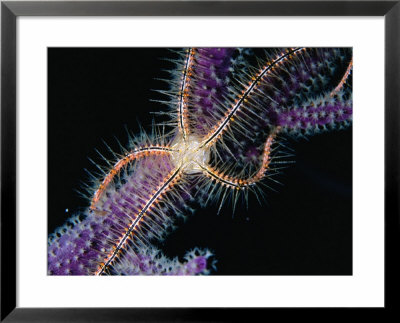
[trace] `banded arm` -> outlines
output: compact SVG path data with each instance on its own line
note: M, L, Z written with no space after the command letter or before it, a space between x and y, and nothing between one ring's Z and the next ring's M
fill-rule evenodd
M182 70L183 76L181 86L179 93L178 112L178 126L179 132L182 136L184 141L186 141L189 134L188 106L189 91L192 74L192 68L194 60L195 51L193 48L189 48L186 55L184 67L183 72Z
M203 171L206 176L216 181L221 184L237 190L246 188L259 182L265 175L270 165L271 160L271 156L272 146L275 140L276 136L280 130L280 127L277 127L268 137L265 144L262 157L262 161L261 165L259 169L254 175L250 177L245 179L235 178L235 177L218 172L217 170L209 166L204 167L204 166L199 165Z
M111 182L112 182L114 178L121 170L125 166L137 159L148 156L152 154L169 154L175 150L168 147L156 146L151 146L149 147L144 147L136 149L127 154L125 157L117 161L111 169L106 175L101 183L95 192L90 205L90 210L96 211L96 204L100 199L103 193Z

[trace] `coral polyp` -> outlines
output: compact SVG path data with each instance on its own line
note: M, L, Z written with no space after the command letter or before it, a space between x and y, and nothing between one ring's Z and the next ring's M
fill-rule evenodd
M150 134L143 132L130 139L130 146L117 153L113 151L114 160L105 159L106 167L98 166L100 174L93 177L93 184L88 188L89 206L82 213L73 217L49 237L48 256L48 270L50 275L185 275L208 274L215 270L215 260L212 251L197 248L187 253L184 263L166 258L154 244L167 236L177 219L193 213L193 205L216 203L219 212L229 200L235 210L238 200L247 200L249 194L264 195L264 185L275 177L288 160L288 149L285 144L285 137L301 138L318 133L345 128L352 123L352 50L348 48L312 48L298 47L276 49L210 48L191 48L175 52L176 57L173 61L176 67L167 80L171 90L159 92L168 96L166 100L168 120L152 126Z

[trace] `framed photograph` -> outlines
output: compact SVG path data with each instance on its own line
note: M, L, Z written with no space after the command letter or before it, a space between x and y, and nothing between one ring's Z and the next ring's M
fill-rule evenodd
M23 320L80 321L92 320L121 322L133 317L139 321L180 320L185 321L234 320L273 308L375 308L383 311L396 308L388 292L396 286L394 256L398 250L398 126L398 104L399 5L397 1L226 2L218 1L30 2L2 1L1 180L1 319L10 322Z
M252 134L243 135L244 130L232 123L230 131L235 134L234 140L226 133L205 151L189 146L182 153L193 153L195 162L179 156L177 151L168 151L181 145L176 130L176 107L182 80L177 81L178 90L171 83L178 71L180 77L186 56L193 55L193 83L196 63L221 64L219 78L247 78L239 72L251 64L253 56L281 56L282 49L270 48L209 48L189 49L168 48L48 48L48 189L49 275L91 275L91 269L77 261L69 267L69 252L66 256L58 244L65 240L63 230L73 230L72 224L62 227L69 217L78 216L79 225L92 218L96 219L109 207L101 201L106 195L119 194L125 182L122 166L125 157L118 157L113 154L139 154L137 160L131 160L125 166L137 167L153 154L172 164L183 164L178 183L165 190L179 195L179 201L169 201L172 197L165 196L165 207L175 207L174 211L157 211L174 218L175 229L157 245L170 260L196 247L200 254L183 266L164 259L160 270L136 265L123 273L154 274L183 274L189 265L202 264L199 274L226 275L352 275L352 149L350 75L352 48L308 48L303 51L316 60L322 57L321 72L327 65L327 55L334 57L340 79L332 78L333 86L328 86L328 99L346 74L347 80L343 82L344 103L334 106L344 110L338 122L330 119L319 129L305 118L298 129L285 124L283 115L279 131L269 127L266 120L275 118L271 111L261 117L238 115L238 122L254 125L252 144L236 144ZM202 93L193 92L193 99L184 104L188 115L187 139L181 139L191 143L205 141L217 121L209 112L210 106ZM98 243L83 235L83 241L76 246L86 256L85 243ZM225 182L219 173L233 167L232 159L238 166L228 174L229 182ZM95 176L104 165L106 173L99 176L101 183L91 184ZM152 234L162 234L165 228L151 227ZM219 109L226 113L231 103L225 102ZM257 129L267 129L268 133L277 132L272 141L268 134ZM158 169L155 159L151 164L152 173ZM180 212L194 215L180 220ZM323 217L330 219L329 232ZM126 170L130 173L140 173L139 169ZM330 132L327 127L343 129ZM212 61L208 55L220 55ZM104 273L114 273L110 266ZM110 191L111 185L116 185L114 193ZM72 187L82 190L80 196ZM239 184L235 177L241 178L244 182ZM201 97L200 104L195 103L197 97ZM144 148L149 155L141 155ZM332 113L333 105L325 114ZM226 73L227 65L233 70ZM83 177L88 183L80 184ZM181 186L185 183L184 197ZM222 85L218 94L222 98ZM144 178L149 176L144 168ZM301 62L293 60L293 66ZM317 228L320 223L326 228ZM239 109L246 111L245 105ZM245 175L235 174L245 171Z

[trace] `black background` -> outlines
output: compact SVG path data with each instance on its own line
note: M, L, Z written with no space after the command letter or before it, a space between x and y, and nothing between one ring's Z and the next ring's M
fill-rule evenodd
M217 205L201 208L163 242L160 246L166 255L182 257L192 247L209 248L216 254L218 275L352 275L352 129L329 133L311 137L307 140L289 140L289 146L295 150L294 162L278 176L282 186L273 186L278 192L266 190L267 204L260 205L253 195L249 201L249 209L239 205L233 217L230 207L225 207L220 215L216 214ZM152 117L150 112L165 111L167 107L149 100L166 98L151 90L156 89L168 89L168 84L156 79L169 76L162 70L173 68L173 64L163 59L176 56L166 49L107 48L103 49L49 48L48 53L48 217L48 229L50 233L71 215L87 207L90 201L80 197L76 190L81 190L81 181L89 181L84 169L96 171L88 157L100 162L96 149L108 156L103 140L118 152L117 138L125 147L128 140L125 126L133 133L139 133L139 124L149 131Z

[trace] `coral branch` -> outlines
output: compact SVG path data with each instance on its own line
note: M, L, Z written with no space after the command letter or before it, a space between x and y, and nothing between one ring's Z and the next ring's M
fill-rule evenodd
M290 133L298 134L302 129L308 135L326 130L333 129L340 125L348 125L352 117L352 103L351 98L345 101L339 98L333 101L329 93L327 96L311 100L305 103L301 106L295 106L285 111L280 112L277 116L277 124L282 127L283 131Z
M225 102L225 98L228 93L232 69L231 64L232 54L235 52L236 48L198 48L195 50L194 63L191 72L191 85L188 98L188 109L191 133L202 138L214 127L215 123L219 120L223 113L218 108L220 102Z

